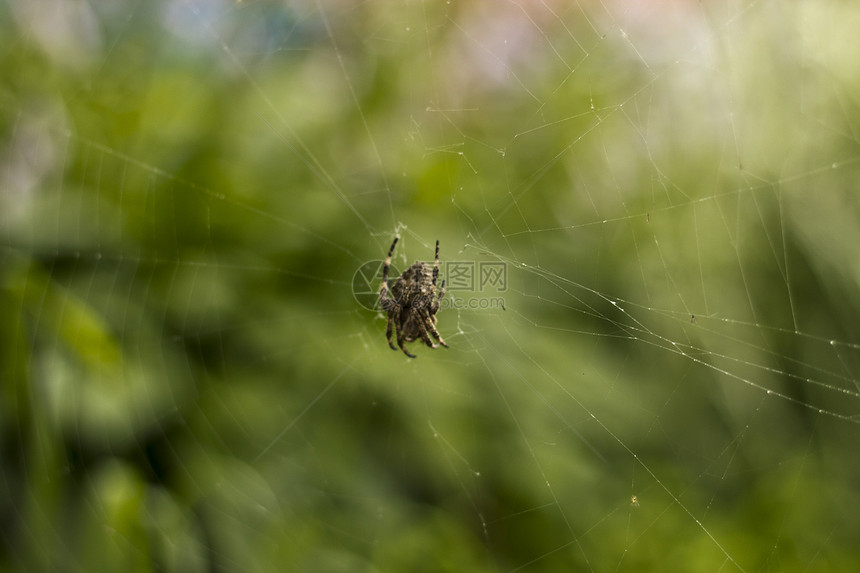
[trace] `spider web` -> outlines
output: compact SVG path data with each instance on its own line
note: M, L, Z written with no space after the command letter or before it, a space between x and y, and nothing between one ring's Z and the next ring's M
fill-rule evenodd
M11 570L300 570L639 571L856 570L860 393L858 166L857 9L849 5L800 2L324 2L187 1L98 3L9 0L0 13L4 82L0 87L0 267L3 489L0 564ZM431 261L436 239L448 288L437 326L449 349L410 344L415 360L389 350L377 297L382 259L397 235L392 278L416 260Z

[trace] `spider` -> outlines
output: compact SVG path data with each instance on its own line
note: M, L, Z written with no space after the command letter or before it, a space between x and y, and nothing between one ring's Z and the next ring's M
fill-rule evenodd
M438 296L436 296L436 287L439 268L439 241L436 242L434 266L417 261L398 277L393 285L389 285L388 274L392 256L399 238L395 237L391 245L383 268L382 285L379 296L381 309L388 315L386 334L389 346L394 350L398 350L392 342L392 330L396 326L397 345L409 358L416 358L404 346L404 342L411 342L420 338L430 349L439 347L430 339L431 334L445 348L449 345L442 339L435 326L437 319L436 314L440 308L440 302L445 293L445 280L442 281Z

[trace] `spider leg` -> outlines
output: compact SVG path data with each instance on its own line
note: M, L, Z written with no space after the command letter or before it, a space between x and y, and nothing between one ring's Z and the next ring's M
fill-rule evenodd
M422 326L422 334L424 330L425 330L431 334L443 347L449 348L449 346L441 337L437 330L433 321L430 314L425 311L424 315L424 320ZM437 345L433 345L434 349Z
M393 316L394 314L389 314L388 319L386 331L386 335L389 345L391 349L396 351L397 348L392 341Z
M439 242L437 239L436 243L435 250L434 264L432 278L432 284L433 292L435 295L435 287L436 287L439 270Z
M387 256L383 269L383 274L382 278L384 285L387 291L388 281L388 274L392 256L396 245L398 241L398 237L395 237L392 243Z
M382 286L379 294L381 307L387 312L386 303L390 299L389 292L390 294L388 278L391 260L395 247L398 241L398 237L395 237L389 251L383 267L382 280Z
M402 329L403 324L399 324L397 327L397 343L399 347L408 357L412 358L416 358L416 356L407 351L404 345L404 339L405 337L403 327Z
M416 358L416 356L407 351L403 344L404 344L404 336L402 330L398 329L397 336L397 342L399 347L403 352L405 354L410 358Z
M382 282L383 280L379 295L380 305L383 311L389 312L396 303L390 296L390 291L388 277L392 255L398 241L398 237L395 237L390 248L383 267ZM390 325L390 319L389 317L389 327Z
M430 315L426 311L421 314L423 315L421 321L418 322L419 327L419 331L422 339L427 346L434 349L439 347L435 344L434 344L430 338L428 327L428 323L432 329L432 323L428 322Z
M430 308L429 312L434 316L434 322L435 320L435 313L440 309L441 305L441 301L445 293L445 280L443 280L441 284L441 289L438 295L435 300L431 300Z

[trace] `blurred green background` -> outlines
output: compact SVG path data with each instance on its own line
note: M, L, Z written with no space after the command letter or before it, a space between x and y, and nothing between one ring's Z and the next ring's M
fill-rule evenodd
M860 8L845 2L495 2L339 2L3 0L0 5L0 571L843 571L860 569L860 426L860 57ZM437 328L452 348L432 350L413 342L414 361L387 348L384 315L364 306L380 285L379 264L396 234L395 268L430 259L438 238L444 278L451 263L504 265L506 284L462 286L453 277Z

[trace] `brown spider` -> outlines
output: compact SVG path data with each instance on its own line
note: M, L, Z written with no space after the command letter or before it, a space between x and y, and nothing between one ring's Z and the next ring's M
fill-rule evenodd
M386 334L389 345L393 350L397 350L392 341L392 328L396 326L398 347L410 358L416 357L404 348L404 342L411 342L420 338L430 349L439 347L430 339L431 334L443 347L448 347L435 327L437 320L436 314L440 308L440 302L445 293L445 281L443 281L437 298L436 293L436 286L439 269L439 240L436 241L435 257L433 266L417 261L411 266L389 287L388 275L391 259L399 238L395 237L388 253L383 269L383 282L380 292L380 306L388 315Z

